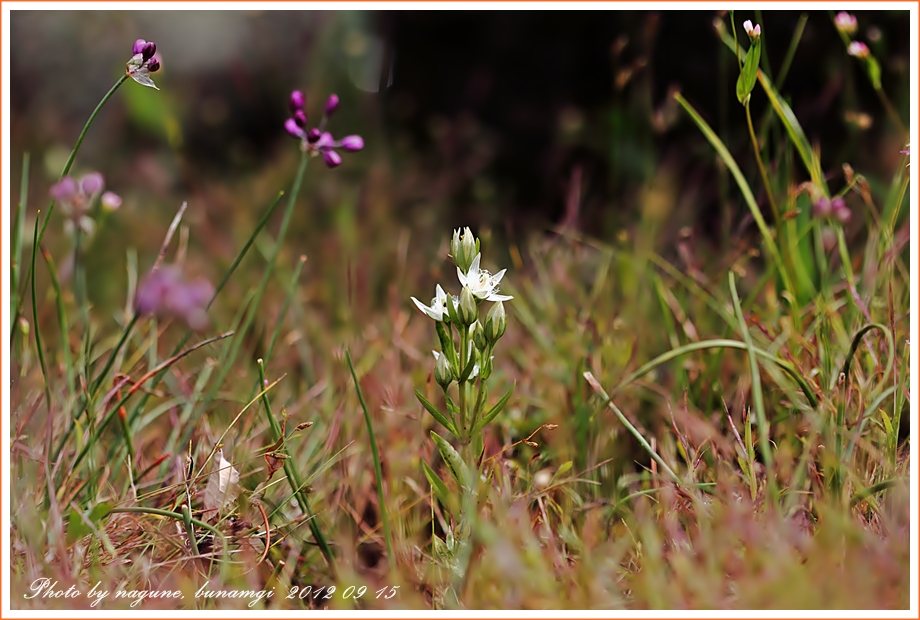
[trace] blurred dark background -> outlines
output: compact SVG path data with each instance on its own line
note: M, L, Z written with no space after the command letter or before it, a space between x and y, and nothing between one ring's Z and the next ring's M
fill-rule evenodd
M157 42L164 68L154 76L161 92L126 82L89 132L74 171L100 170L126 203L121 216L114 230L153 248L159 241L146 235L153 219L162 228L185 198L202 244L214 252L231 253L235 228L249 226L279 189L288 189L297 159L296 143L282 131L288 92L297 87L307 92L308 112L315 121L329 92L337 92L343 104L329 126L336 135L362 133L368 147L331 172L313 163L294 225L307 245L333 225L345 203L370 227L409 222L415 230L441 232L456 224L489 225L513 235L542 230L566 220L604 238L635 222L651 191L661 193L669 217L661 232L664 243L683 226L696 226L717 241L727 238L743 215L735 191L697 127L674 105L672 93L679 90L719 133L760 192L742 108L734 97L737 61L716 34L714 11L461 11L297 12L277 11L177 12L13 11L11 25L12 178L18 178L22 153L32 155L31 212L41 206L87 116L124 69L135 37ZM736 13L736 24L749 18L762 24L765 39L764 70L776 76L801 18L808 18L782 88L810 140L819 146L826 171L836 171L847 161L867 177L887 179L899 163L903 142L856 60L848 56L828 11ZM866 41L881 61L884 88L904 121L909 118L909 13L860 10L858 39ZM757 123L767 109L765 96L757 89L751 104Z

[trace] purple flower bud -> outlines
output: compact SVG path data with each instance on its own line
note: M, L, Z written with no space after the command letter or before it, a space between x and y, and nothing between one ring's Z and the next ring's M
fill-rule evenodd
M839 223L844 224L848 223L851 218L851 212L847 207L843 198L838 196L831 201L831 209L832 215Z
M106 191L101 198L101 203L102 207L110 211L118 210L122 204L122 200L120 196L110 191Z
M319 149L332 148L334 145L334 139L331 133L327 132L322 132L315 144L315 148Z
M156 44L153 42L147 42L143 47L141 52L143 60L146 61L152 58L156 52Z
M50 194L55 200L63 202L69 202L78 191L78 186L76 181L70 176L66 176L50 188Z
M159 70L161 66L160 61L156 59L151 59L147 64L147 68L150 73L153 73Z
M289 104L291 111L296 113L297 110L302 110L305 106L305 98L303 92L296 90L291 92L289 100Z
M321 133L318 128L312 128L307 134L307 139L309 143L313 144L317 142L321 137Z
M851 218L851 212L848 208L844 207L834 212L834 216L837 221L843 225L847 224Z
M822 219L827 218L831 215L832 209L830 200L825 196L821 196L813 203L813 215L818 218Z
M303 138L304 134L302 129L298 125L297 121L293 118L288 118L285 122L284 126L286 131L292 136L296 138Z
M81 180L81 185L83 193L88 196L96 195L104 189L104 179L102 174L97 172L93 172L84 176Z
M139 54L143 53L144 48L147 43L144 39L137 39L134 44L133 49L133 54Z
M332 168L336 167L342 163L342 159L340 155L333 150L329 149L323 151L323 155L324 161L328 168Z
M362 137L358 135L352 135L344 137L340 142L340 146L345 150L351 152L363 150L364 146L364 142Z
M337 109L339 105L339 99L336 94L332 94L328 99L325 108L325 114L330 117Z
M296 123L300 128L304 128L307 124L307 117L304 111L299 109L294 112L293 117Z

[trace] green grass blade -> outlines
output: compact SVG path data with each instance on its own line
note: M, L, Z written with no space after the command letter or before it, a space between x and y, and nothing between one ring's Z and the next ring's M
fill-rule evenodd
M375 472L378 500L387 552L391 570L395 570L396 558L393 548L388 512L386 507L383 488L384 482L377 442L371 417L365 401L349 351L347 348L345 352L347 363L353 379L358 397L364 416L368 432Z
M769 436L769 424L766 414L761 383L759 364L753 341L747 327L735 283L735 277L733 272L729 271L729 284L739 329L741 333L747 349L751 374L752 385L751 390L755 413L758 421L759 440L761 453L766 471L768 494L769 500L775 504L778 499L773 462L772 447Z

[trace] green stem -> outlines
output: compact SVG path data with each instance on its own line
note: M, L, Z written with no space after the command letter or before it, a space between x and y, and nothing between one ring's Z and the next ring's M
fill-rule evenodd
M33 234L33 245L30 274L33 323L35 335L37 351L43 378L43 383L49 419L53 416L49 379L45 360L38 319L38 307L36 299L35 272L35 260L38 249L38 217L36 217L34 233Z
M308 517L308 522L311 532L329 567L335 572L335 561L331 550L318 524L314 513L311 508L305 490L305 484L299 475L290 458L283 458L283 467L292 491L295 495L301 509ZM262 394L263 408L272 431L274 442L284 442L283 430L273 414L265 390ZM265 384L264 364L258 364L260 380L260 386ZM287 450L283 443L280 450L287 455Z
M467 397L466 393L467 381L458 381L458 403L460 415L460 425L458 429L461 446L465 448L469 444L470 436L469 432L471 428L466 425L469 419L467 409ZM460 335L459 367L461 372L466 368L467 362L469 331L467 327L460 327L458 331Z
M90 127L101 110L108 101L114 94L119 87L128 79L128 75L122 75L100 101L88 119L81 132L67 160L59 178L60 179L67 175L70 170L74 160ZM47 226L54 209L55 202L53 199L49 205L46 216L37 237L37 242L41 243ZM15 314L12 318L11 325L15 325L21 310L22 298L20 298L19 307L16 308ZM25 280L30 279L30 274L27 274Z
M383 487L384 481L378 447L370 414L363 395L349 351L346 349L345 353L347 362L354 381L359 401L363 411L369 435L377 485L378 502L382 521L385 541L391 570L395 569L396 557L393 552L392 539L388 513L385 505Z
M30 153L25 153L23 157L20 193L20 199L18 205L16 226L13 230L12 253L13 257L11 279L11 313L15 313L20 303L20 280L22 273L22 240L25 234L25 224L26 208L28 200L28 185L30 165ZM11 338L16 332L15 318L11 324Z

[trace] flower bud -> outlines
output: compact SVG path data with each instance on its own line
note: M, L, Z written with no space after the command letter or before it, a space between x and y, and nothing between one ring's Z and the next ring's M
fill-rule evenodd
M307 134L307 139L309 143L313 144L317 142L321 138L322 134L318 128L312 128Z
M122 204L122 200L120 196L110 191L106 191L101 198L101 204L103 208L108 211L116 211Z
M160 59L154 58L147 62L147 68L149 73L153 73L158 71L161 67Z
M98 172L93 172L84 176L81 181L81 185L83 193L88 196L92 196L102 191L104 187L104 179L102 174Z
M447 356L443 354L438 355L434 370L434 375L436 382L440 385L443 390L447 390L448 387L455 379L452 368Z
M848 47L848 51L849 55L859 58L864 59L869 57L870 53L868 47L864 43L857 41L852 41Z
M484 329L486 339L490 344L494 345L505 332L507 324L507 319L502 300L493 304L486 317Z
M843 198L838 196L833 199L830 204L832 217L837 220L841 224L845 224L849 222L851 218L851 212L847 207Z
M459 304L458 311L460 322L464 325L469 326L476 322L478 318L478 309L475 298L469 288L465 286L461 292L459 299Z
M483 351L485 350L488 344L485 335L483 325L478 319L471 327L471 332L473 344L478 350Z
M478 252L477 248L478 244L469 227L465 227L462 232L458 229L454 231L451 243L451 253L457 266L461 271L466 272L469 270L473 260Z
M303 138L303 131L298 125L294 118L288 118L285 122L284 126L286 131L292 136L296 138Z
M300 109L294 111L293 118L299 127L304 128L307 124L307 117L304 111Z
M821 196L813 203L813 214L816 218L823 219L828 218L831 214L831 201L825 196Z
M78 190L77 182L70 176L65 176L58 182L51 187L49 192L55 200L63 202L68 202L73 199Z
M746 20L743 24L744 29L751 39L756 39L760 37L761 32L761 28L759 24L753 25L750 20Z
M325 115L330 116L335 112L339 106L339 99L337 95L331 94L328 99L325 108Z
M855 17L847 12L839 12L835 17L835 25L839 31L848 34L854 34L857 30L858 25Z
M361 151L364 147L364 142L362 137L358 135L351 135L344 138L340 141L341 148L350 152Z
M292 112L297 112L295 111L302 110L305 106L305 97L302 91L296 90L291 92L289 100L289 106Z
M338 166L342 163L342 159L340 155L333 150L324 150L323 153L323 158L325 163L328 168L334 168Z
M156 52L156 44L153 42L146 42L141 51L142 57L144 61L148 61L153 57Z
M133 46L132 54L136 55L137 54L142 54L145 47L147 43L144 39L137 39Z

